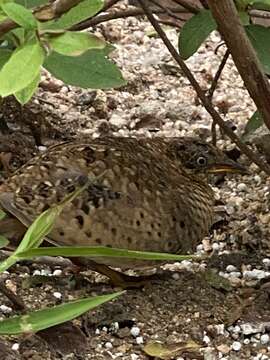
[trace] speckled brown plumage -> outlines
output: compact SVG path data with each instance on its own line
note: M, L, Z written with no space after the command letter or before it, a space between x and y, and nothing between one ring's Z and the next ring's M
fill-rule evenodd
M238 165L225 158L224 154L213 147L193 138L169 139L158 138L148 139L120 138L100 138L82 142L65 143L51 148L45 153L35 158L22 167L0 187L0 203L2 208L27 227L42 211L58 203L89 178L91 184L74 200L65 207L48 238L52 242L59 245L88 246L95 246L99 245L145 251L184 253L191 252L207 233L212 222L213 194L206 180L206 173L220 169L241 169ZM118 267L134 267L142 263L131 260L122 261L99 259L99 262Z

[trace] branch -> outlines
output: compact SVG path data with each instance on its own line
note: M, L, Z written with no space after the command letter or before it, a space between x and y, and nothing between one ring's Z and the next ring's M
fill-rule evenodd
M33 9L33 13L37 20L42 21L47 21L55 19L59 17L64 13L71 9L73 7L79 4L82 0L57 0L51 4L47 4L43 6L39 7ZM9 31L18 27L20 26L12 20L8 19L3 21L0 24L0 38Z
M187 10L192 13L195 14L199 13L200 10L201 9L191 4L190 3L189 1L185 0L172 0L176 3L180 5Z
M104 22L120 18L125 18L133 16L137 16L144 15L144 11L141 9L130 9L126 10L116 11L99 15L84 21L79 24L75 25L70 29L74 30L83 30L101 23ZM187 11L176 8L175 9L171 8L170 10L175 13L187 13ZM160 9L153 10L154 15L155 14L163 14L164 10Z
M233 142L238 146L240 150L248 156L260 169L264 171L268 174L270 174L270 167L255 153L245 144L238 137L232 130L224 121L219 114L215 109L212 104L209 100L189 69L167 37L165 33L149 9L146 0L139 0L140 3L148 19L164 43L170 53L190 82L197 94L197 95L206 109L213 119Z
M208 4L218 25L218 29L224 40L231 54L235 64L251 97L254 101L258 109L264 120L266 126L270 129L270 86L267 78L257 57L256 53L247 36L239 18L236 7L235 6L233 0L219 1L221 0L208 0Z

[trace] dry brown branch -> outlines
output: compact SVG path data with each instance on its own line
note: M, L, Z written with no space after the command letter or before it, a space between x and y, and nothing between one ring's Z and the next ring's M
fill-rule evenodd
M225 122L219 114L215 109L211 102L206 95L185 63L167 37L165 33L159 24L156 20L148 6L145 0L139 0L140 3L148 19L164 43L170 53L190 82L196 92L198 97L201 101L203 105L216 123L217 123L227 136L238 146L240 150L248 156L260 169L264 171L268 174L270 174L270 167L261 159L259 155L253 152L247 145L242 142L239 138Z
M239 18L238 13L233 0L219 1L221 0L208 0L208 4L218 25L218 29L224 40L231 54L235 64L251 97L254 101L258 110L261 114L267 127L270 129L270 86L267 78L258 59L255 51L248 38L241 22Z

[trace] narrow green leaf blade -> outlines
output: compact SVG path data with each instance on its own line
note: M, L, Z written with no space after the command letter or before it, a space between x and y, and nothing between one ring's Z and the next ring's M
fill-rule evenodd
M261 114L257 111L255 111L248 121L245 127L243 137L244 139L249 135L254 132L260 127L264 124L263 118L262 118Z
M24 251L18 251L16 254L17 257L21 259L27 259L39 256L54 256L77 257L85 256L90 257L108 257L127 258L145 260L165 260L180 261L195 258L191 255L181 255L165 253L147 252L134 251L130 250L113 248L104 247L100 246L101 247L52 247L34 248Z
M98 11L102 9L103 5L103 0L84 0L77 5L72 8L66 13L61 16L59 20L47 22L41 25L43 29L68 29L77 24L95 15Z
M53 50L61 54L71 56L78 56L91 48L102 49L106 46L106 42L92 34L79 32L74 32L68 31L58 36L53 36L49 38L49 43Z
M0 72L0 95L3 97L13 94L19 91L24 88L34 80L39 72L45 56L43 50L38 42L34 42L26 43L23 47L19 48L12 54L10 58L3 67Z
M24 105L25 104L31 99L35 92L38 87L40 80L40 74L39 72L35 79L28 85L28 86L21 90L15 93L14 95L20 104Z
M0 334L5 335L27 334L36 332L71 320L96 307L104 303L112 300L119 296L125 292L118 292L116 293L88 298L87 298L56 306L51 308L48 308L32 312L28 314L14 317L6 320L0 321Z
M259 59L264 68L265 72L270 75L270 29L259 25L249 25L245 27L246 32L251 42L257 53Z
M185 23L180 33L179 40L179 52L183 59L188 59L192 55L193 55L208 36L211 32L217 28L217 25L212 15L210 10L202 10Z
M30 10L27 9L23 6L22 5L11 2L3 2L1 6L3 10L8 16L11 19L16 23L22 27L26 29L37 29L38 25L37 21Z
M126 82L123 78L121 73L117 66L105 56L103 50L90 50L77 57L73 57L61 55L54 52L47 58L44 65L47 70L52 73L52 75L68 84L85 88L102 89L118 87L126 84Z

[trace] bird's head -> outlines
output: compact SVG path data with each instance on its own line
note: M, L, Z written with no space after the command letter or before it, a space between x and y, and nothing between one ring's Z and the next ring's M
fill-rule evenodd
M189 173L190 172L200 174L209 174L230 173L234 173L247 174L248 172L246 168L242 165L228 158L226 154L212 145L201 140L196 138L185 138L183 139L174 139L171 143L170 150L177 159L179 159Z

